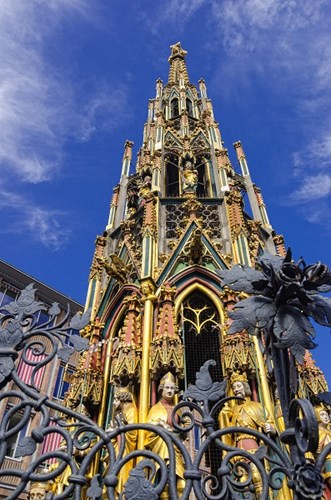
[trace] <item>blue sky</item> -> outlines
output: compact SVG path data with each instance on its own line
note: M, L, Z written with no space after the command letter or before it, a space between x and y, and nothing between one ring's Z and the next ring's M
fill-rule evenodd
M167 81L169 46L179 40L188 52L187 63L191 82L196 83L203 76L231 160L236 164L232 143L240 138L245 150L253 181L261 187L272 225L278 233L283 233L296 258L303 256L308 264L320 260L330 264L331 228L331 180L330 169L331 135L330 91L331 67L330 2L326 0L133 0L28 0L5 0L0 3L0 206L1 258L79 301L84 301L95 236L102 233L107 221L112 188L118 182L124 141L128 139L135 141L135 154L141 145L143 125L147 115L147 100L154 96L156 78ZM318 332L315 357L330 379L329 356L330 333L324 329Z

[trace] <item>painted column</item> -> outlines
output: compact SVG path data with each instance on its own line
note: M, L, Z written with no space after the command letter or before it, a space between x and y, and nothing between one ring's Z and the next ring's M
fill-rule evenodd
M146 421L150 405L150 368L149 364L150 358L150 346L152 339L155 295L154 294L155 287L151 279L142 280L141 287L144 303L142 334L142 347L141 370L140 387L139 410L139 423L145 423ZM139 432L138 439L138 449L144 449L144 432Z

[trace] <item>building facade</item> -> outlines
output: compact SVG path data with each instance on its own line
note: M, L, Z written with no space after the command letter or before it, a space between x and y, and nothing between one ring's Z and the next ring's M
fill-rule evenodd
M33 283L37 293L36 299L46 305L45 309L35 314L36 326L45 324L49 319L48 311L53 303L57 303L61 311L58 317L58 321L64 318L69 307L71 312L70 317L83 310L83 306L72 299L55 290L29 275L5 262L0 259L0 309L15 300L24 289ZM42 394L50 395L54 401L63 402L65 395L69 388L70 378L76 367L79 357L78 352L70 357L67 363L57 359L38 370L34 379L33 387ZM14 433L7 441L7 451L1 469L24 469L32 457L16 456L19 443L39 425L39 416L34 415L19 433ZM20 354L16 362L18 375L23 382L30 386L33 367L25 362ZM7 498L19 481L13 476L1 476L0 483L0 498ZM0 419L3 420L5 416L18 402L17 397L3 398L0 404ZM53 436L44 442L40 451L44 452L58 448L60 436ZM10 418L9 427L14 428L18 421L22 418L22 414L18 412ZM29 349L26 355L30 361L40 361L40 356L37 356ZM18 390L13 382L9 382L6 387L6 391ZM22 493L20 498L26 498L26 493Z

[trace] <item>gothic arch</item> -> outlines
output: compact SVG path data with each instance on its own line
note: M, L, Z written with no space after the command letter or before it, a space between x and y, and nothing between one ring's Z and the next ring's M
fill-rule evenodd
M177 297L175 310L178 318L178 324L181 325L181 335L183 344L185 347L185 376L184 389L195 382L195 375L206 360L213 359L217 362L214 370L213 377L219 381L224 377L220 351L223 338L221 325L223 324L224 312L221 306L220 300L206 287L198 283L194 283L184 289L182 293Z
M188 115L188 116L192 117L194 116L193 111L193 103L191 99L187 97L186 100L186 108Z
M220 318L221 324L223 324L225 319L224 309L220 300L216 293L210 289L207 285L200 283L196 281L187 286L184 286L182 290L176 298L175 311L176 315L178 315L182 302L191 294L198 291L202 294L206 295L213 304L217 310Z
M179 99L176 97L175 97L171 99L170 104L170 117L173 118L178 117L179 115Z

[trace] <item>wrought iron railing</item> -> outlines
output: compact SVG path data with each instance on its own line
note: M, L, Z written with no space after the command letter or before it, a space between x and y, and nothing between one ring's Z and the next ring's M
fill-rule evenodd
M180 499L196 498L201 499L276 498L281 491L282 498L311 499L322 499L326 470L330 469L331 443L319 450L318 424L313 406L308 400L294 399L286 408L286 430L277 436L259 428L221 425L220 415L226 413L230 401L232 406L245 401L240 397L226 397L226 382L212 381L209 369L216 361L207 361L197 374L196 383L188 388L181 401L174 409L169 430L154 424L128 424L119 420L111 431L101 428L87 416L64 406L34 388L34 380L39 369L54 361L56 355L66 363L72 352L87 349L87 340L77 336L69 336L71 329L83 329L88 322L88 315L76 316L68 323L69 314L56 325L60 310L55 303L48 312L51 317L44 325L36 325L35 314L45 306L35 300L35 289L29 285L16 301L3 307L0 334L0 380L1 386L0 405L5 409L0 427L0 483L11 478L11 491L6 498L15 499L34 484L40 483L40 490L46 499L116 498L145 500L161 498ZM166 450L165 458L151 449L134 449L128 452L126 443L131 432L153 434L164 443ZM8 443L13 436L20 436L16 449L16 457L28 457L24 468L8 467L7 450ZM193 456L186 447L185 439L192 431L197 421L204 429L204 439ZM32 366L30 383L23 382L18 375L15 361L20 351L25 364ZM209 473L203 472L205 457L211 447L218 453L217 467L211 467ZM56 450L41 452L45 439L56 434L62 440ZM118 487L121 470L130 463L130 472L120 492ZM40 424L29 431L29 421L40 417ZM241 445L244 439L257 444L250 449ZM178 478L178 462L183 464L183 478ZM46 470L43 466L55 458L57 462ZM10 398L16 398L14 406L7 405ZM34 352L33 360L28 356L28 352ZM10 389L12 381L18 388Z

